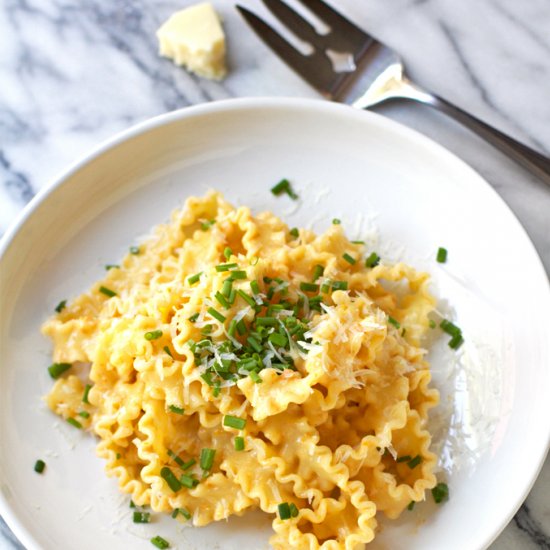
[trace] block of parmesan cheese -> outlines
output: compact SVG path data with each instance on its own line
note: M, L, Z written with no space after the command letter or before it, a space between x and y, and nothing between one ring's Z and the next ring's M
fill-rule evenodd
M185 67L200 76L218 80L223 78L226 73L225 56L226 52L225 37L218 15L210 3L204 2L184 9L173 14L157 31L160 55L170 58L177 64Z

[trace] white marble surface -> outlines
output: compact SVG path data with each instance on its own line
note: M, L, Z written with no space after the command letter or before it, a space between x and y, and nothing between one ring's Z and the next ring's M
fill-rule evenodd
M157 56L154 31L166 16L191 2L182 0L5 0L0 5L0 234L12 223L23 206L57 173L104 138L145 118L190 104L237 96L275 95L317 97L315 93L258 41L236 12L232 1L212 0L224 18L229 44L230 75L222 84L198 79ZM550 5L547 0L376 0L334 0L335 4L360 25L402 53L410 75L420 83L521 140L550 153ZM550 272L550 189L470 133L445 118L422 107L395 103L378 111L415 128L438 141L472 165L497 189L528 231L546 267ZM521 510L492 546L491 550L550 549L550 464L548 460ZM1 520L0 548L22 548ZM265 14L258 0L241 0L243 4Z

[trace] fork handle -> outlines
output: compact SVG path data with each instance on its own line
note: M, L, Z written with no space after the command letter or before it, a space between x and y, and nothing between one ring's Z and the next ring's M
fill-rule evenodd
M523 166L541 179L550 186L550 158L515 140L442 98L434 94L426 92L410 82L406 82L407 91L401 97L413 100L430 106L446 114L464 125Z

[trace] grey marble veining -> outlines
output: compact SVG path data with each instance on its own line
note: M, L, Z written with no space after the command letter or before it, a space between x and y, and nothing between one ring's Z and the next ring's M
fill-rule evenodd
M315 92L266 49L246 27L229 0L212 0L223 17L228 38L230 74L221 84L200 79L158 57L155 30L170 13L193 2L181 0L4 0L0 7L0 234L11 224L23 207L52 177L106 137L148 117L191 104L230 97L267 95L317 97ZM543 152L550 153L550 5L547 0L377 0L333 0L346 15L401 53L411 76L421 84ZM497 189L528 231L546 267L550 271L550 189L454 122L424 108L400 103L381 107L379 111L432 137L472 165ZM491 550L550 549L550 463L548 459L537 481L516 517L492 545ZM22 548L0 519L0 548ZM244 4L265 15L259 0L242 0Z

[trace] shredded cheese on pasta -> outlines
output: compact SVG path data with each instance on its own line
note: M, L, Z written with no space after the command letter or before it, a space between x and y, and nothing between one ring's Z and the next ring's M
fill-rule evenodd
M426 425L428 410L439 402L437 391L429 388L430 374L421 344L435 302L427 290L428 276L404 264L365 267L363 246L349 242L341 225L332 225L322 236L303 229L296 238L282 221L268 212L253 216L247 207L234 208L214 191L203 198L189 198L182 210L175 211L169 224L158 226L136 254L127 254L119 268L110 269L103 279L44 324L42 331L54 341L54 362L89 363L87 378L76 375L74 367L58 379L46 399L51 410L65 418L75 418L99 439L97 454L106 460L108 475L117 476L121 490L132 495L135 504L170 513L179 508L188 511L197 527L257 508L274 516L271 543L275 549L357 549L374 540L379 512L395 519L413 501L421 501L436 482L433 472L436 463ZM215 450L213 464L205 471L200 460L202 449ZM291 517L281 520L279 504L293 504ZM232 427L230 417L246 421L242 429ZM82 399L86 383L93 384L85 404ZM322 266L322 275L312 281L316 266ZM244 450L239 450L234 438L244 438ZM345 253L358 261L351 263L342 257Z

